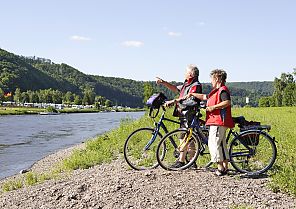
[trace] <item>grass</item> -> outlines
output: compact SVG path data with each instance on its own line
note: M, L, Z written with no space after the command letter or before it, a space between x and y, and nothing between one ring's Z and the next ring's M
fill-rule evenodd
M2 192L5 192L15 190L22 188L26 186L32 186L43 182L47 180L52 179L57 175L53 173L38 174L33 172L28 172L22 176L12 180L7 181L2 184Z
M296 122L296 107L271 107L267 108L242 108L234 109L233 114L235 116L244 115L247 120L260 121L262 125L267 124L271 125L271 130L269 134L275 137L278 152L276 162L272 169L270 171L271 178L271 182L269 186L276 192L281 191L288 193L296 197L296 145L295 147L296 139L296 130L295 126Z
M120 125L118 129L112 130L100 136L95 139L87 141L86 144L86 149L82 150L76 150L68 159L64 160L63 164L63 168L66 170L78 169L79 168L83 169L91 167L98 164L109 162L114 159L118 158L119 154L123 153L123 148L125 140L132 131L140 127L145 126L152 126L151 121L147 121L147 117L142 117L142 118L134 122L130 119L126 119L122 120Z
M296 107L271 107L267 108L237 108L233 109L233 116L238 116L243 115L247 120L260 121L262 125L271 125L270 135L274 136L277 142L278 153L276 162L272 169L269 172L271 179L270 187L276 192L280 191L288 193L296 197L296 148L295 144L296 140L296 131L295 127L296 121ZM107 163L119 157L123 152L123 148L125 140L131 132L141 127L153 126L153 122L147 115L134 122L128 118L123 120L122 121L120 127L114 130L112 130L92 140L86 141L86 148L82 150L76 150L70 157L66 159L57 167L55 167L55 173L69 171L76 169L86 169L95 165L103 163ZM26 180L15 180L2 185L2 190L7 191L20 188L24 185L33 185L44 180L54 178L55 174L49 173L51 174L42 174L45 176L34 174L26 174ZM170 123L166 123L169 130L173 130L177 126ZM171 115L171 111L168 111L167 116ZM238 208L246 208L243 206L239 206ZM159 116L155 119L158 121Z
M41 110L39 108L35 108L19 107L0 107L0 115L14 115L31 114L38 114Z

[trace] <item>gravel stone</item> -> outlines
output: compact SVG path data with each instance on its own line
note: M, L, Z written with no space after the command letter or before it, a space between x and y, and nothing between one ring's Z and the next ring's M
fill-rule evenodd
M123 159L117 159L111 163L97 166L84 170L75 170L70 175L66 175L61 179L53 179L37 185L20 189L15 191L2 193L0 196L0 208L5 209L57 209L62 208L85 209L107 209L111 208L136 209L148 208L179 209L202 208L217 209L241 207L260 208L295 208L296 199L284 193L274 193L267 186L269 179L268 177L260 178L250 178L236 174L220 177L215 176L214 173L203 169L179 171L175 172L170 171L166 171L160 168L146 171L134 171L129 168ZM35 163L29 170L40 173L49 171L53 165L70 155L73 150L84 148L84 143L64 150L61 150L54 154L50 155ZM22 174L19 174L0 181L1 186L5 181L13 179Z

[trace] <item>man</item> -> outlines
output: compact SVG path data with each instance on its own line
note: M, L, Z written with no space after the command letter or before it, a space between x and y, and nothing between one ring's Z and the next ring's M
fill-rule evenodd
M179 117L180 121L180 127L188 127L192 121L193 117L196 112L192 110L185 110L185 111L180 108L178 102L179 102L185 99L183 98L190 93L201 93L202 91L202 87L200 83L198 78L199 76L199 71L196 65L191 64L186 67L185 76L185 80L183 84L184 85L177 86L170 83L158 77L156 77L156 83L164 86L172 91L176 93L180 93L178 99L174 99L166 102L164 106L170 106L175 105L174 116ZM179 168L184 166L185 164L185 158L187 153L186 149L185 151L180 153L180 157L179 158L174 165L171 166L174 168ZM196 163L194 163L192 167L197 169ZM188 149L189 155L190 153L190 143ZM195 100L199 103L200 100L195 98Z

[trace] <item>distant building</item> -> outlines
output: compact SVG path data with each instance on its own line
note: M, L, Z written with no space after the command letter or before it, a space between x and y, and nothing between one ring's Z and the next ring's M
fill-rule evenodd
M249 97L246 97L246 104L249 104Z

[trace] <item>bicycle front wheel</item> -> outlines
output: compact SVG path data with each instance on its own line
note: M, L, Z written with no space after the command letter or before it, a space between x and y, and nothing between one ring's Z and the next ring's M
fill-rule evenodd
M136 170L142 170L154 168L158 166L157 160L156 157L156 151L157 145L160 140L163 136L158 132L157 132L152 128L140 128L131 133L126 140L124 146L124 157L126 161L130 167Z
M235 169L240 172L245 173L260 174L265 172L272 167L276 159L277 151L275 143L273 139L265 132L258 130L248 130L250 131L243 132L239 135L233 139L233 140L230 144L229 152L230 156L230 162Z
M180 148L179 147L181 140L187 137L189 131L186 129L177 129L165 135L159 143L156 152L157 161L161 167L167 170L183 170L191 166L196 160L199 154L200 144L197 136L193 133L188 143L184 149ZM176 161L183 161L178 166L176 166ZM183 160L180 158L185 158Z

